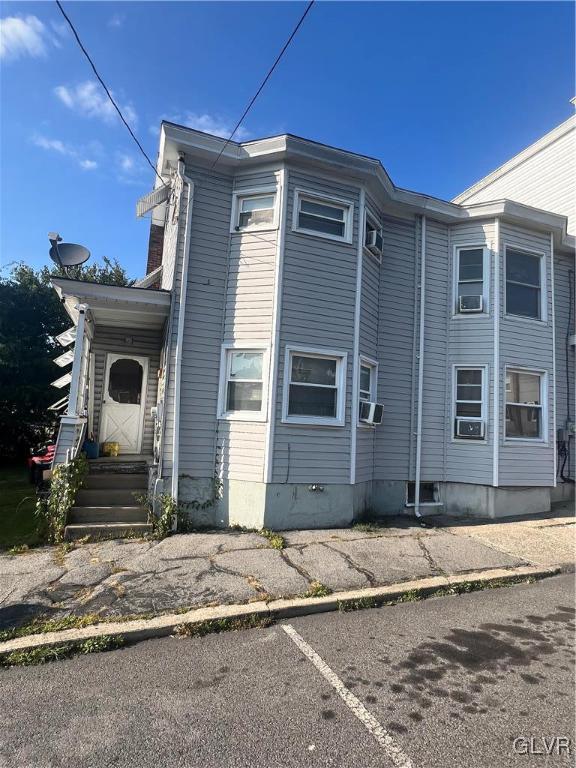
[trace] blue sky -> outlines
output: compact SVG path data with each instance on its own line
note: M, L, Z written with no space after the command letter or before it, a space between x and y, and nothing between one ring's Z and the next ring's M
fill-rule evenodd
M318 1L242 128L241 138L251 138L289 132L379 158L397 185L449 199L572 114L574 5L567 2L335 3ZM144 273L149 221L135 219L135 200L153 186L153 173L112 111L54 3L2 2L1 220L0 265L22 260L36 267L48 262L47 231L58 230L66 240L85 244L96 258L117 257L133 277ZM224 134L236 121L305 7L303 3L63 2L101 72L152 159L157 157L157 128L161 117Z

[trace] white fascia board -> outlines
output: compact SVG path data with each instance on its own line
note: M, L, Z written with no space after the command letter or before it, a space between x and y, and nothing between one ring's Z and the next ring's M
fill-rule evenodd
M60 297L68 298L73 296L77 301L89 300L106 299L130 304L134 303L168 308L170 304L170 292L137 287L116 286L57 278L52 278L51 282Z
M452 202L461 204L471 197L523 163L533 156L552 144L568 133L576 128L576 115L569 118L551 131L529 146L455 197L453 198Z

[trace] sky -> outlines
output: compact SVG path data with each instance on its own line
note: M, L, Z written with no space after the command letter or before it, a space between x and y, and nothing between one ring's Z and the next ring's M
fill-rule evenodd
M241 140L288 132L380 159L396 185L448 200L573 114L574 78L574 4L567 2L371 2L316 2L279 66L240 129ZM0 266L3 276L11 263L21 261L36 267L49 263L47 232L59 231L65 241L81 243L91 250L93 259L117 258L133 278L144 275L150 221L135 218L135 201L154 186L154 175L116 115L53 2L5 2L1 6L0 65L1 112L0 121ZM305 8L302 2L66 2L62 2L106 82L153 163L157 156L159 124L162 118L225 136L232 129Z

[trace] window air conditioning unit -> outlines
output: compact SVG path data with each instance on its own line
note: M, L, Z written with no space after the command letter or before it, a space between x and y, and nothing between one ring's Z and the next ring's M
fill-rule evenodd
M371 425L378 425L382 423L384 406L381 404L365 401L361 401L360 408L359 420L363 423Z
M379 257L381 257L383 253L383 239L381 230L376 229L370 230L366 233L366 246L370 252Z
M483 295L468 295L459 297L459 313L477 313L483 311Z
M457 422L456 431L457 438L478 439L484 439L484 421L462 419L464 418L459 418L455 421Z

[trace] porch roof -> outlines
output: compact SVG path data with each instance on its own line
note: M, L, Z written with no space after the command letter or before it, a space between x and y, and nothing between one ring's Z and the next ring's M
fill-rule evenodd
M54 277L51 281L67 312L76 326L78 319L78 304L84 304L88 306L95 324L129 328L161 328L169 314L171 296L170 291L136 287L125 287Z

